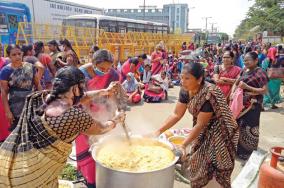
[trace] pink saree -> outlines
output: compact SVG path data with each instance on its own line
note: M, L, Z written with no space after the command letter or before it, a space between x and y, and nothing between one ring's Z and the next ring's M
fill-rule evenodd
M1 92L0 90L0 142L2 142L9 136L10 132L9 133L8 129L10 126L10 125L7 118L6 117L3 102L2 104ZM5 62L4 58L0 57L0 70L1 70L5 63Z
M159 74L163 69L163 65L159 62L161 61L152 61L158 58L162 58L163 54L160 52L153 52L151 56L152 64L151 71L153 76L154 75Z

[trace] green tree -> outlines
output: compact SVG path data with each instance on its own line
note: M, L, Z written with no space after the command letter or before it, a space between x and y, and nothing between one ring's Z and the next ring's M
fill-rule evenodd
M284 36L284 10L283 6L284 2L283 0L255 0L255 4L251 7L250 8L247 14L247 17L243 20L242 20L240 24L235 31L234 37L239 39L241 38L246 39L254 37L254 35L258 32L269 31L273 32L278 35ZM258 28L255 31L254 28Z

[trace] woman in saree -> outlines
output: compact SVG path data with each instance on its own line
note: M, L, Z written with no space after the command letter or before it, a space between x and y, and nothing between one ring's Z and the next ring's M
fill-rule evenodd
M48 42L48 47L50 54L49 54L52 59L52 63L56 69L56 71L60 69L61 67L57 61L57 58L61 58L62 60L63 56L63 52L61 52L61 49L60 51L59 46L56 40L52 40Z
M48 54L44 53L45 47L44 48L44 43L40 41L39 41L34 44L35 55L39 60L44 67L44 71L43 76L41 80L41 83L44 89L50 89L52 85L52 80L54 77L56 73L56 68L54 64L52 63L52 59Z
M168 78L165 71L161 71L160 73L151 77L151 82L150 80L149 84L145 85L145 91L143 97L145 101L145 102L149 103L153 102L154 103L158 103L162 101L163 100L167 100L168 98L169 79Z
M163 48L162 45L158 44L156 47L155 51L151 54L151 64L152 62L151 69L152 75L155 75L160 73L163 69L163 51L162 53Z
M278 78L270 78L268 84L268 94L267 92L264 96L264 100L263 102L264 106L269 106L273 109L277 109L279 107L275 105L281 102L280 91L280 90L282 79ZM266 71L270 68L280 68L282 64L278 63L277 64L276 52L277 54L277 49L273 47L271 47L268 51L267 58L263 61L262 66L262 68L265 72Z
M126 79L122 84L123 89L125 90L128 96L128 102L129 104L133 103L135 104L140 102L141 100L141 93L139 88L139 84L135 78L133 72L132 74L131 72L127 74L127 78Z
M238 125L234 119L221 90L216 86L205 82L204 75L204 69L200 63L189 63L184 66L181 76L181 88L178 101L174 111L163 124L160 129L155 132L155 136L157 136L175 125L184 115L187 109L193 117L193 126L192 130L183 142L181 146L177 146L181 152L182 170L184 176L190 180L191 186L193 188L198 188L206 186L211 188L213 183L221 187L227 188L231 187L231 174L234 168L234 163L239 132L238 131ZM186 148L191 144L191 149L190 153L186 153Z
M115 69L112 68L113 62L113 56L109 51L104 49L100 49L95 52L92 59L92 63L85 64L79 68L84 74L86 78L87 91L93 91L107 88L111 82L119 81L119 76ZM95 162L91 155L89 151L90 146L89 143L89 136L82 134L77 137L75 141L76 145L76 151L77 165L78 169L82 174L86 180L89 187L95 187ZM100 100L93 101L86 105L94 116L99 116L100 114L104 114L104 117L100 117L100 119L104 118L105 120L109 118L107 117L112 114L113 109L116 109L112 105L113 105L107 97L101 97Z
M229 98L233 84L234 84L238 76L241 71L241 67L240 69L239 67L234 65L234 56L233 52L229 51L225 51L222 57L222 65L216 65L214 68L214 72L213 79L218 87L220 88L223 93L225 98Z
M1 95L5 111L6 116L10 124L10 130L12 131L16 126L20 118L21 113L24 105L26 96L32 93L33 90L41 90L40 79L40 73L36 71L35 66L27 62L22 62L22 52L19 46L15 45L9 45L6 50L11 62L2 69L0 73Z
M140 79L140 72L139 70L142 65L144 61L145 56L137 56L139 57L134 57L130 58L123 64L121 68L120 81L122 84L125 81L126 77L129 72L134 73L135 77L139 79ZM146 57L147 59L147 56Z
M124 114L120 113L111 119L102 123L96 120L76 104L87 102L95 97L99 97L103 96L112 95L116 92L117 85L113 84L106 89L96 91L84 92L84 87L85 83L84 76L80 70L74 67L67 67L59 70L53 83L52 91L35 92L27 97L20 120L17 126L6 140L0 147L0 187L58 187L58 176L64 167L71 150L72 146L71 142L81 133L90 135L99 134L103 134L113 129L118 122L124 119Z
M7 119L4 107L2 100L1 93L1 89L0 92L0 145L3 143L8 136L10 134L8 130L10 125L8 119ZM5 64L5 60L2 56L2 46L0 42L0 73Z
M63 53L63 57L61 58L57 58L56 61L58 62L58 66L61 67L69 66L73 66L77 67L80 63L80 62L79 58L77 54L73 48L69 40L65 39L60 41L61 48Z
M237 150L237 155L239 159L247 160L250 156L253 151L257 149L259 140L259 131L260 115L262 107L263 97L267 90L267 85L268 79L266 74L258 65L258 56L256 52L248 52L244 57L244 62L245 68L240 74L240 76L237 80L233 90L234 92L236 87L243 89L243 105L244 107L241 113L237 118L237 122L240 128L240 133Z

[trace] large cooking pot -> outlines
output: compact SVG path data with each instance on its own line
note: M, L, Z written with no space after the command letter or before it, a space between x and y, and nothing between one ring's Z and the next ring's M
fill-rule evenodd
M113 169L108 167L101 163L97 159L97 154L99 153L100 149L104 147L104 143L109 139L105 139L92 147L92 155L96 162L96 187L99 188L173 188L174 183L175 169L175 165L179 157L175 156L172 162L166 167L158 170L143 172L138 172L122 171ZM157 144L162 145L172 151L173 148L171 144L157 139L153 139ZM123 139L121 137L116 139ZM143 139L141 136L139 139ZM137 138L137 136L134 137Z

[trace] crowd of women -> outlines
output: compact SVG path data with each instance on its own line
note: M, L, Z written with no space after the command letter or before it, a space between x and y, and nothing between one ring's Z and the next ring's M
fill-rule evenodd
M260 113L268 104L273 109L277 108L276 104L281 101L280 90L284 64L284 49L280 46L274 47L269 44L264 45L253 43L232 43L213 45L205 45L198 49L192 42L188 47L183 43L180 53L170 52L162 41L157 46L151 55L143 54L129 58L123 63L116 64L111 53L107 50L93 46L89 52L89 62L81 65L80 60L69 41L65 39L59 42L54 40L47 42L49 54L45 53L46 49L43 42L37 42L33 45L9 45L6 50L7 57L0 57L0 79L1 87L0 120L1 124L0 129L0 186L35 185L56 185L58 174L65 164L73 141L76 143L76 155L78 169L86 179L89 187L95 187L95 163L89 152L89 134L102 134L114 128L116 124L124 118L124 112L116 113L116 111L127 110L128 105L139 103L143 98L145 102L160 102L168 99L168 90L175 85L181 86L179 97L175 111L154 134L158 136L178 122L185 115L186 108L193 116L193 129L180 148L184 155L182 157L184 175L191 181L192 187L202 187L209 183L213 180L223 187L230 187L230 178L236 157L247 160L253 151L257 149L259 138ZM186 149L188 145L192 146L191 152L186 154ZM43 167L55 169L53 171L39 170ZM37 155L37 161L31 163L30 159ZM29 170L23 171L23 163ZM18 181L20 175L22 182Z

